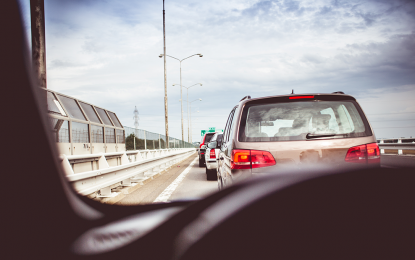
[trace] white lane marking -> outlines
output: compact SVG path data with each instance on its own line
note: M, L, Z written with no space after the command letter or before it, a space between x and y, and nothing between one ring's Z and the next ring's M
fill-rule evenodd
M195 163L198 158L196 157L184 171L167 187L153 202L168 202L168 200L177 187L182 181Z

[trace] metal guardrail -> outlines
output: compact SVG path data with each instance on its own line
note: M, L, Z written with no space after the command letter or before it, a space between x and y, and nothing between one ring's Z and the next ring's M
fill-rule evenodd
M383 144L379 144L379 148L382 149L386 149L403 150L415 150L415 143L381 143Z
M97 197L112 197L118 195L110 190L119 186L133 186L135 182L142 182L174 164L187 158L195 152L195 148L183 148L181 149L140 150L122 152L66 156L61 154L62 165L65 170L68 181L72 183L76 191L82 195L89 195L97 192ZM96 170L75 173L71 165L78 163L88 162L89 161L97 161L98 169ZM120 165L110 167L107 161L108 158L115 158L120 158Z
M379 149L381 150L381 154L385 154L385 149L390 150L398 150L398 155L404 155L403 150L415 150L415 143L411 142L403 142L401 141L405 139L381 139L383 140L379 140L378 146L379 144ZM392 141L398 141L396 142L390 142ZM385 142L386 140L386 144Z

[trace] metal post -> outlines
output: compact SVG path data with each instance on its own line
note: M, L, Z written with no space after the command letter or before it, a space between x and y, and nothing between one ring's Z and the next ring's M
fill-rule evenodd
M190 111L189 109L190 113L190 118L189 116L190 120L190 143L192 143L192 132L191 117L191 105L190 107Z
M398 150L398 155L402 155L403 153L403 151L402 150ZM398 143L402 143L402 140L400 139L398 139Z
M44 4L44 0L30 0L31 19L32 51L32 65L38 81L38 85L45 88L47 87L46 66L46 59L45 36L45 27Z
M187 89L187 109L188 125L188 142L190 142L190 129L189 114L189 108L188 93L188 87Z
M164 56L163 54L164 60L164 89L165 95L164 99L165 113L165 133L167 145L167 148L169 148L169 144L168 121L168 108L167 89L167 82L166 63L166 46L165 27L165 15L164 0L163 1L163 40Z
M384 154L384 149L380 149L380 153L383 154ZM384 142L383 138L381 141L380 139L380 144L383 144Z
M146 132L147 131L143 130L144 132L144 142L145 150L147 150L146 139Z
M182 89L182 81L181 64L181 60L180 62L180 90L181 106L181 124L182 138L183 142L184 140L184 135L183 118L183 106Z
M163 149L161 147L160 134L159 135L159 149Z
M136 150L136 143L135 138L136 138L134 134L133 136L134 144L134 150Z

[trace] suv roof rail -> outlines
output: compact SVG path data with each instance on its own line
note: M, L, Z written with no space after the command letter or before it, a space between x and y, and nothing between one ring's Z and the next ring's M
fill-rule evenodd
M342 91L334 91L336 92L332 92L332 94L346 94Z
M249 95L244 97L240 100L240 102L246 99L251 99L251 95L250 97Z

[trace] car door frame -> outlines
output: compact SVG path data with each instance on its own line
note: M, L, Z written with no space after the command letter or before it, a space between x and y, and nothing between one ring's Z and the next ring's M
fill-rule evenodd
M222 137L222 142L220 150L219 158L218 173L218 177L220 176L222 182L226 187L232 183L231 170L231 159L232 149L233 133L232 133L235 114L237 110L238 106L235 106L231 111L228 117L227 123L225 127L223 136Z

